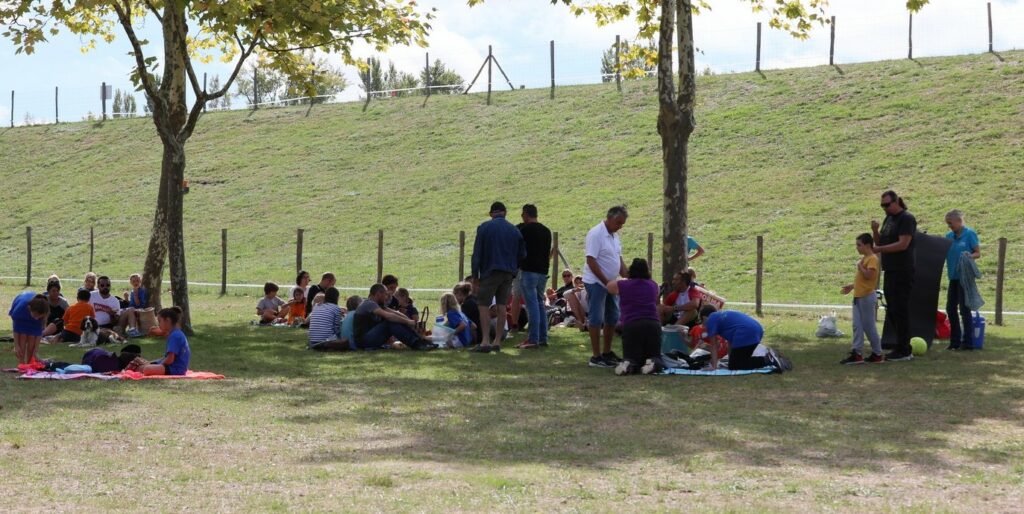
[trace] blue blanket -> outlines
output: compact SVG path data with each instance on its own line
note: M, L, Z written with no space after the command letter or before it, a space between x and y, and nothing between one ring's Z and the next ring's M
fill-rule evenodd
M742 375L765 374L777 373L776 367L765 367L763 368L748 370L729 370L725 369L709 370L694 370L678 368L668 368L663 370L660 374L665 375L680 375L703 376L731 376Z

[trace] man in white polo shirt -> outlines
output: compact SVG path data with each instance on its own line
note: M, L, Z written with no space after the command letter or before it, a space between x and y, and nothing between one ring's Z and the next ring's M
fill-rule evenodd
M618 296L608 294L605 284L620 276L627 276L627 268L621 255L621 242L617 233L624 225L628 217L628 212L624 206L616 206L609 209L605 220L599 223L588 232L585 243L586 263L583 269L583 279L588 298L589 310L588 314L589 332L592 348L592 357L589 362L590 367L613 367L622 360L610 350L619 316ZM600 341L603 329L603 341Z

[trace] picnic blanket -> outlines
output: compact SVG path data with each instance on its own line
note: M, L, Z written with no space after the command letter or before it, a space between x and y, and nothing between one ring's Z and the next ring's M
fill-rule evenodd
M89 379L110 380L139 380L172 379L216 380L225 379L225 376L210 372L189 370L186 375L157 375L145 376L141 373L132 371L125 371L115 374L93 373L76 373L62 374L54 372L37 372L29 374L23 374L18 377L20 379L38 379L61 380Z
M708 370L696 370L677 368L666 368L659 374L664 375L679 375L702 376L733 376L742 375L765 374L778 373L777 369L773 367L765 367L751 370L730 370L726 369Z

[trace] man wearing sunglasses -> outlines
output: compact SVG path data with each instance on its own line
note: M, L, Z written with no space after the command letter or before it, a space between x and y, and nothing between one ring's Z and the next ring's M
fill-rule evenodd
M886 301L886 317L893 325L897 336L894 350L886 355L886 360L892 362L912 360L909 312L915 272L914 238L917 230L916 218L908 211L905 202L893 191L889 190L882 194L880 206L884 209L886 216L881 226L876 220L871 222L874 244L874 253L881 255L882 268L884 272L883 288Z

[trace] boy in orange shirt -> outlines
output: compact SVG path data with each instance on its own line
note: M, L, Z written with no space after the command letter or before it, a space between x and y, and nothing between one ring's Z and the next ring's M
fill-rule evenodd
M63 330L59 337L61 342L78 343L80 340L82 332L81 325L83 320L87 317L95 318L96 314L94 308L90 302L91 294L87 289L80 289L77 294L77 303L71 306L65 313L63 319L64 321Z
M851 352L840 364L880 363L885 362L876 323L876 286L878 282L879 259L873 252L873 240L871 234L863 233L856 238L856 246L858 253L863 257L856 263L857 271L854 282L843 287L841 291L844 295L853 292L853 340ZM873 354L866 358L862 356L865 335L870 342Z

